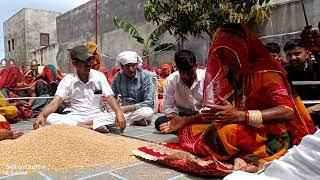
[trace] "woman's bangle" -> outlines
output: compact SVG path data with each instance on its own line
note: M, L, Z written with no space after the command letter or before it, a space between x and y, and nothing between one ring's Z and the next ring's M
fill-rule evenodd
M260 110L248 110L248 115L249 119L248 117L249 121L248 119L248 125L258 128L262 127L263 125L263 123L262 114Z

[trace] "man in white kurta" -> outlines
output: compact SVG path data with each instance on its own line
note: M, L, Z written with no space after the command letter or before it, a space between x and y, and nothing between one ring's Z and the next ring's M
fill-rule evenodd
M43 124L67 124L77 126L77 125L95 130L102 129L107 125L117 123L123 131L125 124L124 116L121 110L113 96L112 90L104 74L90 68L92 61L91 57L86 46L77 46L71 50L71 58L76 68L76 72L69 74L62 79L58 87L53 100L51 102L39 115L34 125L34 128L38 128L40 123ZM63 98L69 98L71 102L70 113L66 114L61 114L53 113ZM114 112L110 113L102 111L101 100L102 95L103 96L107 97L107 100Z

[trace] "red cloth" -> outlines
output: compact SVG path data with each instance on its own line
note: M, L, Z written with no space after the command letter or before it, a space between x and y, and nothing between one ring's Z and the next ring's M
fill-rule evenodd
M163 143L163 144L147 146L138 148L132 152L137 156L144 158L148 160L154 161L157 163L167 165L171 167L179 169L184 171L203 176L216 177L222 177L227 175L232 172L232 165L226 164L221 162L217 160L213 157L200 158L196 157L190 153L187 152L182 149L179 144L175 143Z
M149 64L147 63L143 63L142 65L142 69L148 70L149 68Z
M37 78L38 79L44 79L48 82L46 83L59 83L63 77L61 73L60 74L60 70L55 67L54 65L50 64L48 65L46 65L43 70L42 73L39 74Z
M112 69L111 74L113 78L115 74L120 71L120 68L117 66L116 66Z
M159 76L160 74L160 72L157 66L155 66L151 68L151 71L154 72Z
M18 95L20 91L24 91L27 89L31 89L31 88L33 84L29 84L27 80L25 78L23 74L17 66L13 65L9 65L0 71L0 89L5 88L10 91L9 92L9 98L12 98L19 97ZM16 120L20 118L25 119L27 118L31 118L33 115L31 108L27 108L22 106L18 106L20 107L17 107L19 111ZM17 102L20 100L15 100L12 102Z
M25 78L23 74L17 66L13 65L10 65L4 68L5 69L0 70L0 89L2 89L4 87L10 89L23 89L30 88L31 86Z
M5 129L11 131L11 129L10 124L6 121L0 121L0 129Z
M99 71L103 73L107 79L110 85L112 82L111 80L112 78L110 71L109 72L108 68L104 67L101 66L99 69Z
M160 76L163 78L167 78L166 77L164 73L166 73L163 71L167 70L169 71L169 73L170 75L172 71L171 66L172 65L167 64L163 64L161 68Z

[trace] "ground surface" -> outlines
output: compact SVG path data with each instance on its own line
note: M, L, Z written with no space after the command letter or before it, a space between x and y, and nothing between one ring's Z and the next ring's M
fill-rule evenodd
M31 175L0 175L0 179L19 179L23 180L28 179L43 179L47 180L56 179L95 179L108 180L119 179L123 180L128 179L135 179L139 180L146 179L159 179L176 180L199 179L205 179L202 177L198 177L185 173L170 169L164 166L160 166L146 161L139 161L139 162L131 164L127 166L115 169L111 167L94 168L85 170L77 170L65 172L38 172ZM127 138L132 138L155 142L170 141L176 141L178 136L171 134L159 134L155 129L153 124L155 119L161 114L158 114L154 116L152 124L148 127L130 126L127 127L123 135ZM26 133L32 131L32 124L33 120L28 121L22 121L16 124L12 125L13 129L22 131ZM106 136L117 136L111 132Z

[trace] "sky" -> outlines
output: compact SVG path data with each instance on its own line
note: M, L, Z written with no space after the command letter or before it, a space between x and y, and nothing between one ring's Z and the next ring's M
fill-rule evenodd
M0 60L4 58L4 44L3 39L4 41L3 34L3 22L5 21L18 12L22 9L25 8L30 8L47 10L60 12L63 13L68 11L80 5L89 1L90 0L0 0Z

